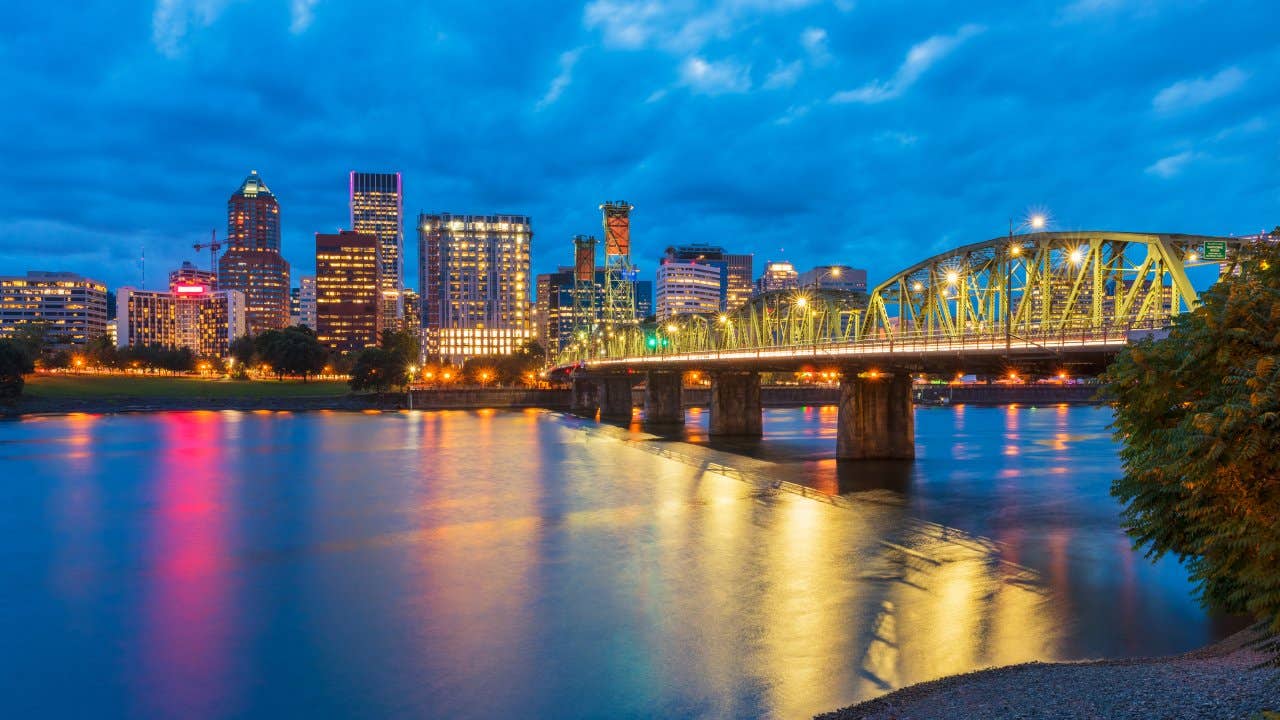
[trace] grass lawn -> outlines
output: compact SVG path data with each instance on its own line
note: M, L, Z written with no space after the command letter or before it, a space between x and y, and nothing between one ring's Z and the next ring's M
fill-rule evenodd
M23 393L26 397L55 399L70 398L90 399L99 398L255 398L334 397L347 394L350 388L346 382L332 380L303 382L299 380L234 380L185 377L155 377L124 375L37 375L28 376Z

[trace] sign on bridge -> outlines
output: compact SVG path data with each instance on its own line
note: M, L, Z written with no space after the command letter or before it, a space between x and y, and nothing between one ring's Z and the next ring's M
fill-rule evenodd
M1227 260L1227 243L1224 241L1212 241L1206 240L1202 246L1202 258L1207 261L1216 260Z

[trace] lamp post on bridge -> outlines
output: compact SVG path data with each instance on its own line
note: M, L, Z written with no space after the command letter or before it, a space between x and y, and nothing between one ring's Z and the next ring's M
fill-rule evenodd
M1012 321L1012 304L1011 289L1014 258L1021 255L1021 246L1015 244L1013 219L1009 218L1009 227L1008 242L1004 254L1004 292L1002 300L1006 341L1006 354L1011 353ZM1041 231L1046 227L1048 220L1046 214L1038 212L1029 216L1017 229L1029 228L1035 231Z

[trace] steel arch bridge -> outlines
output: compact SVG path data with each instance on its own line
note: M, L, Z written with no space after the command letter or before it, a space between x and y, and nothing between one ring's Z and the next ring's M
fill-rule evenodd
M616 370L626 367L707 366L755 358L781 369L792 359L854 359L866 352L881 357L936 347L1005 349L1009 353L1069 340L1086 345L1095 337L1112 346L1133 332L1166 329L1175 315L1194 309L1199 300L1185 270L1192 265L1229 262L1253 239L1176 234L1092 231L1010 234L931 256L891 276L866 295L827 290L796 290L764 294L733 313L681 316L659 324L633 327L611 334L579 338L558 357L557 370L593 369ZM1204 259L1206 242L1226 249L1226 259Z

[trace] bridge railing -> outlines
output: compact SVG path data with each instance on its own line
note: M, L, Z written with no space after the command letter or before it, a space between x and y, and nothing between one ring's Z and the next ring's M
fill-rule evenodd
M578 348L576 352L563 353L557 364L564 366L584 363L595 365L623 363L652 364L668 361L706 361L724 359L812 358L816 360L826 360L892 353L928 353L971 350L996 351L1002 349L1024 352L1038 348L1048 351L1070 347L1120 345L1139 338L1167 331L1171 323L1169 318L1119 324L1021 329L1017 333L1005 328L987 328L959 335L940 332L904 331L885 333L852 341L837 337L815 338L806 342L787 342L729 346L707 341L681 344L678 340L661 347L653 347L647 342L615 342L612 347L601 347L592 355Z

